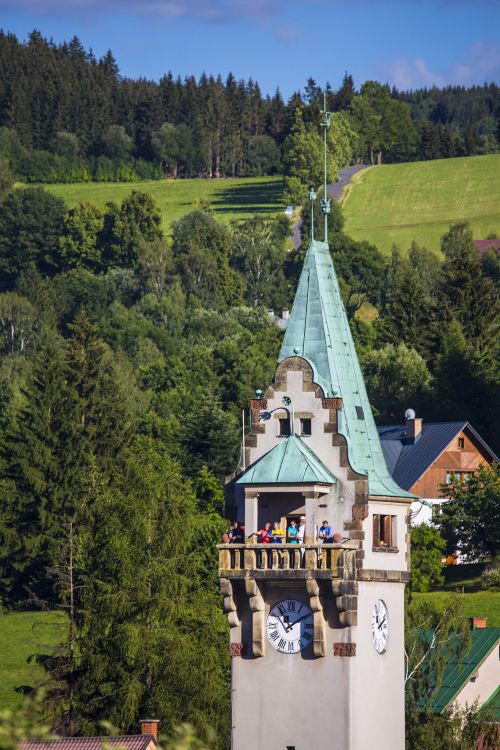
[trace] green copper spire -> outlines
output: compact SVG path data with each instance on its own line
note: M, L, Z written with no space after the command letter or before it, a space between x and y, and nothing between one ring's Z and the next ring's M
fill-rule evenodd
M301 356L309 362L313 369L315 382L321 386L326 397L342 397L343 409L338 412L338 431L346 438L349 460L353 469L360 474L368 475L370 496L414 497L396 485L386 465L345 310L342 300L328 244L312 240L308 249L278 361L282 361L288 357Z

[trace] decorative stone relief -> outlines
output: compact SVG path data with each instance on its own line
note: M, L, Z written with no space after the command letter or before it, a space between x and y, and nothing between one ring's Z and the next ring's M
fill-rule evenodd
M356 656L356 643L333 643L334 656L351 657Z
M267 409L267 399L254 399L252 400L251 401L251 408L257 410L263 410Z
M306 579L306 588L309 595L309 604L313 613L314 636L313 637L313 652L315 656L320 657L325 656L325 623L322 606L319 595L319 585L315 579Z
M230 643L230 657L239 657L245 655L245 644L240 642L241 643Z
M245 589L249 599L249 606L252 613L252 652L254 657L259 657L264 655L265 638L265 605L259 584L254 578L247 578L245 581Z
M326 409L343 409L343 398L322 398L322 407Z
M223 603L224 609L227 615L228 621L231 628L239 626L240 622L237 612L237 608L234 599L232 582L227 578L220 578L220 590L224 597Z

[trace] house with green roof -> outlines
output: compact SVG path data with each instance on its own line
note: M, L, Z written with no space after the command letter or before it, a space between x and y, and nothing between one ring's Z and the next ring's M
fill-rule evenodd
M452 707L463 709L477 704L478 708L489 707L495 721L500 722L500 628L490 628L485 626L486 621L478 618L475 622L480 625L473 628L471 635L471 643L469 651L459 660L454 656L446 665L440 687L433 696L432 707L434 712L440 714Z

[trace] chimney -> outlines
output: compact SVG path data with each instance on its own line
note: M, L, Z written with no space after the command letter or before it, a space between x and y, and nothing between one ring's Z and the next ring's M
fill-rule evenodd
M290 315L289 309L285 308L283 309L282 310L282 319L284 320L288 320Z
M146 719L140 721L141 727L141 735L151 735L157 744L158 738L158 728L159 720L155 719Z
M420 438L422 430L422 418L417 418L414 409L409 409L405 412L406 424L406 442L412 444L416 442Z
M481 617L473 617L469 618L471 629L478 628L486 628L487 626L487 618Z

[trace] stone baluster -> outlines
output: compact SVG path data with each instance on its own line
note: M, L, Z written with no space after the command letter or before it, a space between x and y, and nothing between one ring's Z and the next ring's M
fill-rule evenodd
M256 569L256 552L255 548L251 547L244 547L244 570L252 570Z
M305 569L313 570L317 568L317 549L315 548L310 549L306 547L305 554Z
M231 570L231 559L230 550L226 548L219 549L219 570Z

